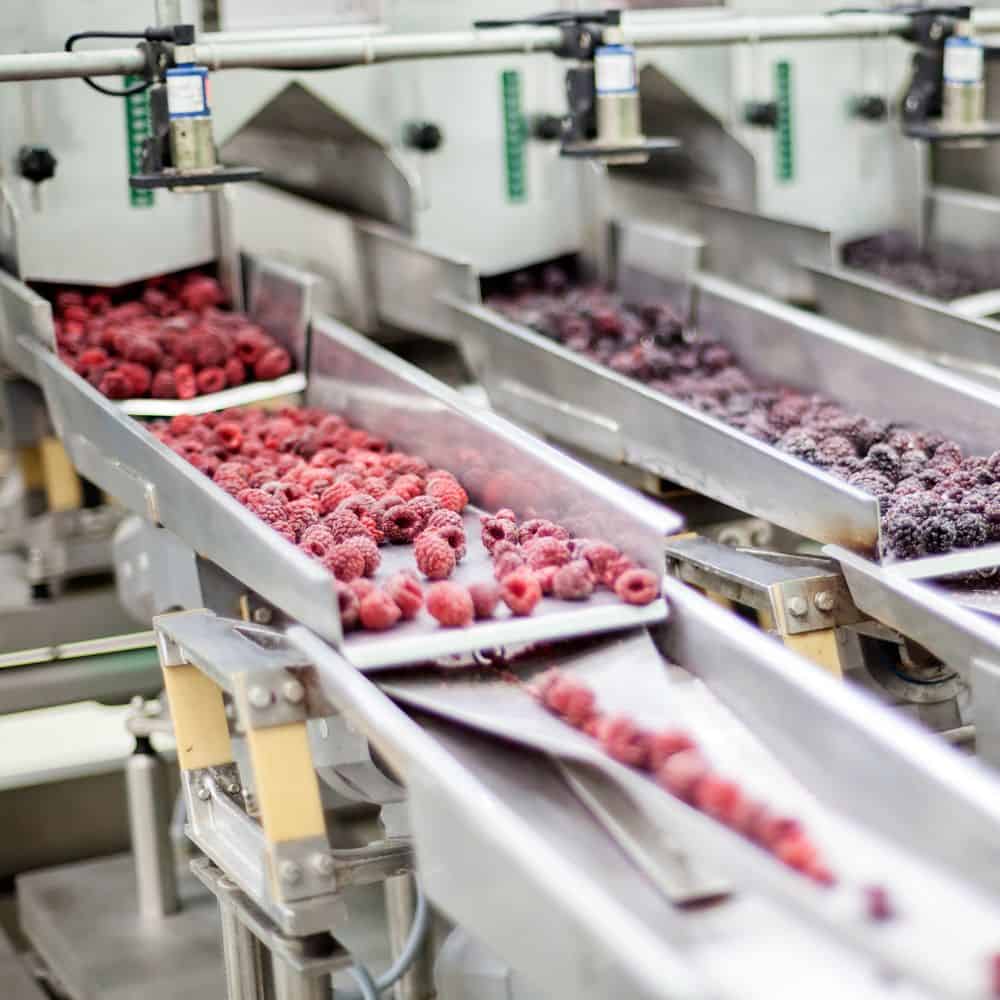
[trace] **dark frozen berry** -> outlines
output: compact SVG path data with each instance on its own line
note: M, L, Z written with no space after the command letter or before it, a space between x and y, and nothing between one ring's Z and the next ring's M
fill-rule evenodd
M954 522L955 532L955 546L961 548L972 548L985 544L989 537L989 526L987 520L981 513L961 513Z
M922 531L920 522L915 518L904 515L895 516L886 522L886 542L889 552L901 559L909 559L917 557L921 550Z
M923 524L921 531L923 549L930 554L938 554L948 552L954 547L956 535L954 523L949 519L941 516L935 516L927 519Z
M865 459L865 466L882 474L892 481L900 479L900 457L898 452L887 444L876 444L868 452Z

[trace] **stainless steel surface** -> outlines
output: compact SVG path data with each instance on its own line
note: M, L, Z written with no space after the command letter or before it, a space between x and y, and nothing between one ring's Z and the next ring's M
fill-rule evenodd
M330 993L330 985L328 977L317 977L304 974L292 968L282 961L277 960L272 963L272 972L274 983L276 1000L328 1000Z
M385 905L391 953L394 961L398 958L406 944L412 926L417 894L416 882L412 873L387 879L384 884ZM429 948L425 945L408 972L402 977L393 989L394 1000L428 1000L435 992L430 959Z
M49 350L54 351L56 346L51 305L25 284L6 272L0 271L0 346L5 364L34 381L39 377L35 360L20 344L20 338L26 336L39 343Z
M169 836L170 818L173 804L168 788L167 764L150 748L133 752L125 763L125 778L133 861L135 866L136 890L139 918L148 924L155 923L176 912L180 905L173 848Z
M16 881L20 924L37 952L73 997L107 1000L134 1000L138 995L151 1000L174 1000L178 997L223 997L226 991L219 947L219 924L215 901L188 872L180 876L181 911L167 918L151 932L150 925L138 918L133 865L128 854L111 858L58 867L19 876Z
M6 934L0 929L0 995L7 1000L47 1000L47 995L29 972L27 964L15 951Z
M262 953L259 943L248 928L240 921L234 905L219 898L219 905L222 934L222 948L225 967L228 1000L265 1000Z

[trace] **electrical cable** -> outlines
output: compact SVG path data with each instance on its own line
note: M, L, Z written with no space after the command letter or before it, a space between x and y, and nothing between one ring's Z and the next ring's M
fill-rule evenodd
M361 965L355 965L348 970L359 986L361 1000L378 1000L379 992L376 984L365 966ZM336 991L335 996L343 996L342 991Z
M72 34L67 39L64 47L66 52L72 52L76 43L81 40L93 38L99 38L151 40L149 30L142 32L85 31ZM148 80L121 90L114 90L104 87L88 77L82 77L83 82L92 89L106 96L119 97L127 97L144 92L152 86L153 80Z
M348 969L358 982L361 990L358 994L348 991L335 991L336 1000L371 1000L383 993L398 982L414 963L425 940L430 924L430 910L425 896L417 883L416 888L417 894L413 920L407 940L401 952L391 967L375 980L368 971L360 962ZM365 992L366 986L364 980L371 983L375 991L371 996Z

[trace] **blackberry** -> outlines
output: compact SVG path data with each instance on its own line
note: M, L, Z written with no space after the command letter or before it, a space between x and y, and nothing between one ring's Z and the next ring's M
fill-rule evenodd
M935 516L927 519L922 526L921 537L923 547L927 553L933 554L945 553L954 547L956 536L955 526L951 519L941 516Z
M923 450L914 448L900 453L899 474L901 479L903 479L917 475L923 470L929 460L928 454Z
M919 440L917 434L904 428L894 426L890 429L885 442L902 454L902 453L919 448Z
M885 539L886 546L890 553L901 559L909 559L917 557L921 551L921 544L922 534L920 522L914 517L904 515L892 518L886 522Z
M901 480L896 486L894 492L894 497L901 497L918 493L924 492L925 486L917 476L911 476Z
M894 482L900 478L900 457L897 451L887 444L876 444L868 451L865 461L865 466L881 473Z
M822 439L819 443L817 449L818 458L821 464L833 466L853 463L857 456L855 448L849 439L843 435L833 434Z
M960 503L960 507L961 513L966 513L983 514L989 501L989 497L984 493L978 490L971 490L965 494Z
M986 462L986 467L993 475L995 479L1000 480L1000 451L996 451L989 456Z
M977 513L963 513L954 521L955 531L955 545L960 548L974 548L986 543L989 536L989 526L984 516Z
M798 426L809 405L806 398L796 393L789 393L778 400L771 408L769 415L770 420L779 430L784 431Z
M777 442L778 448L798 458L811 464L818 464L819 460L816 440L805 431L799 428L794 428L787 431Z
M849 483L871 494L881 501L887 500L892 493L893 485L888 478L875 470L864 469L852 475L848 480Z

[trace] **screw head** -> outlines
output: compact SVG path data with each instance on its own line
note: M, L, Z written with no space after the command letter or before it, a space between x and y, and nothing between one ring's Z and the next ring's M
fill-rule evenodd
M281 861L278 867L278 874L282 882L290 885L298 883L302 877L302 870L299 864L291 860Z
M260 606L254 610L252 615L254 623L265 625L269 624L273 618L273 613L270 607Z
M248 700L251 706L257 709L264 709L270 706L272 702L272 693L264 687L259 685L252 686L248 693Z
M787 610L792 616L797 618L804 617L808 611L808 606L804 598L797 596L790 599L787 603Z
M207 801L211 796L210 788L203 784L198 787L196 795L200 801Z
M325 878L333 876L335 869L335 863L333 858L328 854L318 854L313 857L311 864L317 874Z
M821 591L814 596L814 603L818 610L825 613L829 613L834 609L836 602L835 595L828 591Z
M241 789L240 785L235 782L231 782L226 789L227 793L234 796L240 793Z
M282 686L282 695L285 700L291 704L298 704L302 702L305 696L305 689L301 682L293 678L284 682Z

